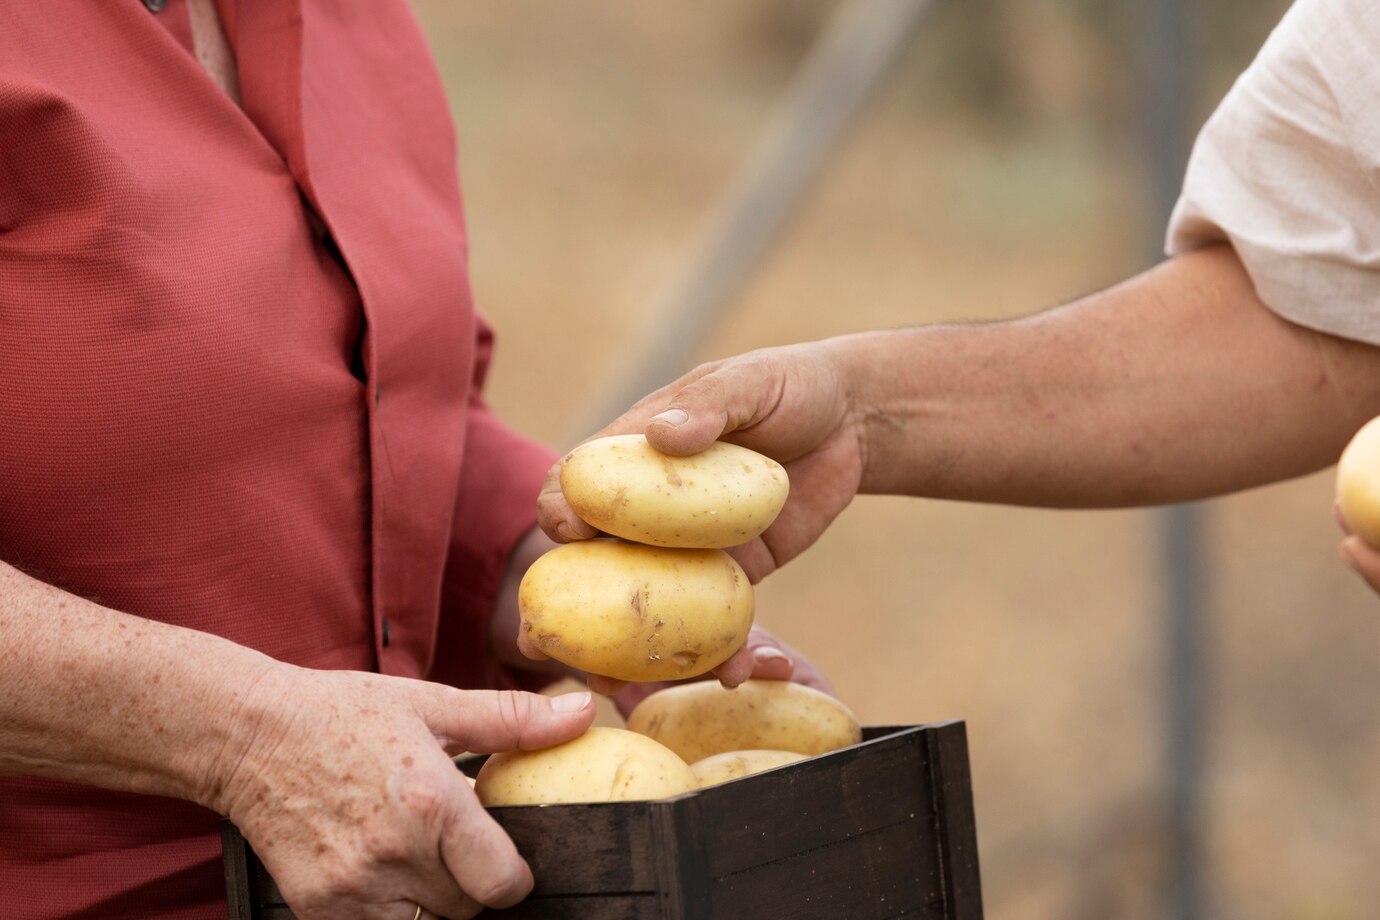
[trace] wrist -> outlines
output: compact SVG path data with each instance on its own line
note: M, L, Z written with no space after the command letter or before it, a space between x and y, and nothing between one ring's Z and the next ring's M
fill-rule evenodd
M180 796L220 814L231 816L239 802L249 797L247 787L257 772L256 759L261 751L275 747L292 728L293 715L303 704L292 684L292 676L299 668L261 656L256 660L243 660L217 668L208 674L201 709L209 715L199 733L199 743L188 754L179 775L186 786Z
M913 414L912 399L904 384L903 368L890 356L895 344L895 337L904 333L870 332L839 337L826 342L844 400L844 428L856 442L862 466L859 492L865 494L885 494L897 491L896 470L900 443Z

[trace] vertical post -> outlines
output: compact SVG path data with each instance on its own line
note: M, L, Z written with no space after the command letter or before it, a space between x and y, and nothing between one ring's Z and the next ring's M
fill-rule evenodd
M1159 565L1163 574L1165 722L1167 914L1173 920L1201 920L1206 916L1203 878L1204 678L1206 667L1204 636L1206 574L1202 565L1202 507L1186 503L1159 512ZM1146 250L1148 263L1161 259L1165 227L1182 183L1184 165L1191 146L1192 59L1183 0L1137 0L1142 124L1149 205Z

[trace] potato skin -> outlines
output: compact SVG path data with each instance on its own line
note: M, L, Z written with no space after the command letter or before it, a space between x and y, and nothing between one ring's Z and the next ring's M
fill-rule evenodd
M627 719L628 728L659 741L691 764L722 752L759 749L791 751L812 756L860 742L862 732L857 718L842 702L818 690L788 681L749 680L735 689L727 689L716 681L703 681L672 687L651 694L635 707Z
M651 739L623 729L594 726L579 737L559 745L535 751L513 751L492 755L481 767L474 788L483 806L650 800L671 797L699 788L696 776L678 756Z
M1351 529L1371 546L1380 547L1380 417L1367 423L1355 434L1342 453L1338 464L1336 476L1336 497L1343 515Z
M753 620L754 597L749 580L732 557L717 549L664 549L599 538L558 547L543 555L529 568L520 585L518 600L523 629L532 643L550 657L589 673L630 681L676 680L704 674L724 661L745 642Z
M702 788L714 785L806 759L806 755L794 752L773 750L745 750L725 752L704 758L690 765Z
M749 542L766 530L781 510L789 490L788 476L781 464L752 450L720 441L699 454L683 457L662 454L650 446L643 435L619 435L590 440L565 456L561 470L561 488L569 504L583 520L602 531L635 542L664 547L724 548Z

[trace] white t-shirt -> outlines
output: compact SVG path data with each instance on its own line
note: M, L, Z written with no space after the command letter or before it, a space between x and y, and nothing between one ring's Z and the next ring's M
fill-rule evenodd
M1173 254L1225 239L1235 247L1263 301L1280 315L1303 326L1380 345L1380 0L1298 0L1278 25L1250 67L1241 76L1200 133L1188 165L1183 191L1171 218L1167 246Z

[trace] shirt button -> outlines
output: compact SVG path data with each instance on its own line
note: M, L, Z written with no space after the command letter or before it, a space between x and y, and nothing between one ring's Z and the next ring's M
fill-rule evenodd
M156 13L163 11L166 8L167 0L143 0L144 4L149 11Z
M381 643L384 648L388 648L390 645L390 624L388 619L384 618L381 623Z

